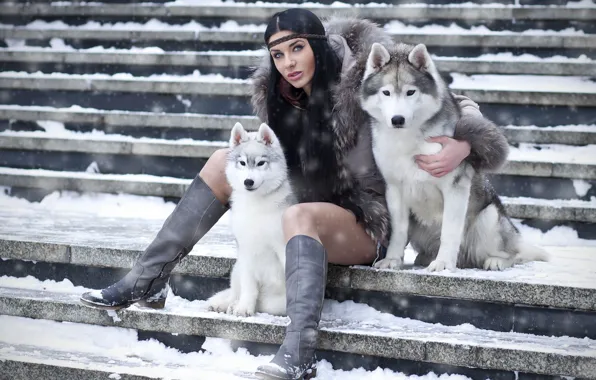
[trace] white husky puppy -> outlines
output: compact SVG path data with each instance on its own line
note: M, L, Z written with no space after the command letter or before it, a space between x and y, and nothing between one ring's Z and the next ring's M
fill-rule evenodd
M251 316L257 311L276 315L286 315L285 274L285 243L282 227L282 215L287 208L296 203L288 178L286 161L282 148L275 134L266 124L262 124L257 132L247 132L239 122L231 130L230 147L226 169L226 177L232 189L231 200L231 221L232 229L238 245L237 259L231 274L230 288L216 294L208 300L209 309L239 316Z
M418 154L434 154L441 150L441 144L426 142L427 138L434 136L453 136L461 115L458 105L439 74L425 46L421 44L416 46L397 44L389 50L376 42L369 53L361 89L362 106L372 118L373 154L387 185L386 197L391 217L392 233L386 258L374 264L380 268L398 268L402 265L405 246L409 241L418 253L417 264L428 265L428 270L437 271L459 267L470 267L500 270L519 262L547 259L546 251L523 242L518 231L509 218L497 195L485 176L465 161L447 175L437 178L418 168L413 157ZM476 123L484 119L476 118Z

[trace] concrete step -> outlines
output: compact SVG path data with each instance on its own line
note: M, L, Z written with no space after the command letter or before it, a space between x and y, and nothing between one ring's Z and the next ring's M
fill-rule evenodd
M7 105L0 105L0 120L38 121L48 120L71 124L87 124L99 127L143 127L148 129L155 128L214 129L225 131L236 122L240 122L247 128L255 130L260 123L256 117L248 116L234 116L212 115L185 113L181 114L149 112L136 112L92 109L79 107L61 108L33 106ZM511 143L561 144L578 145L596 144L596 125L577 126L543 127L508 126L503 129Z
M553 255L550 262L535 262L499 272L462 269L431 274L422 268L413 268L415 253L408 248L405 261L406 268L398 271L388 270L379 271L367 266L330 266L328 285L330 287L414 295L428 297L443 297L491 303L536 306L581 310L596 312L596 268L590 264L596 257L596 246L566 247L545 247ZM41 204L8 204L4 201L0 214L0 258L42 263L66 264L81 267L124 269L130 268L161 227L165 217L119 216L114 212L91 208L67 210ZM236 257L236 246L229 223L229 219L226 215L199 242L188 256L173 271L182 275L213 278L228 277Z
M543 337L516 333L494 332L466 327L447 327L392 317L393 325L371 320L364 324L345 316L332 314L333 320L326 320L323 313L318 345L320 349L357 354L468 367L526 372L540 374L593 378L596 371L596 354L593 341L588 339ZM105 312L84 307L77 300L79 293L64 293L8 288L0 288L0 308L5 315L138 329L142 330L233 339L264 343L281 344L287 319L259 315L251 318L223 317L220 313L207 312L205 302L197 301L192 303L180 301L176 306L172 305L162 311L144 310L133 308L117 312L117 323Z
M0 149L6 149L26 151L80 152L90 154L106 154L152 156L207 158L217 149L225 148L229 145L224 141L202 141L147 139L137 139L119 135L69 134L65 136L53 136L47 132L29 133L6 133L0 133ZM539 151L513 149L512 156L507 164L499 173L503 174L534 177L549 177L596 180L596 145L593 149L587 148L569 149L559 152L546 149Z
M18 169L2 167L0 171L0 186L32 188L40 188L48 190L68 190L86 192L127 193L141 195L151 195L163 197L181 197L191 180L176 178L134 174L124 175L42 170ZM591 201L569 200L544 200L529 198L513 198L501 197L510 216L523 219L542 219L546 220L596 223L596 203Z
M54 26L50 23L46 25L18 26L0 26L0 39L48 40L54 38L84 40L120 41L124 40L147 41L186 41L198 43L245 43L259 46L263 44L263 26L238 26L231 30L208 29L197 24L148 26L141 24L124 27L116 27L110 24L94 25L79 27L62 24ZM525 48L536 49L540 48L555 49L589 49L596 44L596 35L577 33L570 34L544 31L522 33L505 31L493 32L460 31L447 28L438 32L429 32L422 28L406 27L400 24L395 26L386 26L388 33L397 41L409 43L423 43L430 47L431 53L433 47L461 47L504 48L516 49Z
M345 4L331 6L300 6L314 12L320 17L327 17L338 14L381 20L455 20L475 21L512 20L554 20L585 21L596 20L596 9L588 5L575 7L555 6L534 6L530 7L494 5L467 5L449 4L445 5L419 4L379 5L372 4L365 7L350 6ZM185 4L169 4L166 8L161 4L107 4L97 3L89 4L74 2L70 3L46 4L42 3L24 4L12 3L0 5L0 15L49 17L56 16L106 16L129 17L152 17L161 18L176 17L242 19L260 20L264 22L275 13L289 8L286 4L265 3L253 4L248 3L213 5Z
M46 90L150 93L248 97L250 89L248 80L223 78L219 76L210 76L192 75L188 76L160 75L145 77L134 77L129 74L117 74L112 76L103 74L75 75L59 73L46 74L42 73L2 72L0 76L0 88L9 89ZM571 77L567 78L547 77L531 91L525 83L516 83L516 76L487 76L469 77L461 76L450 87L453 91L467 96L479 103L509 103L519 105L532 105L590 107L596 107L596 83L580 78ZM562 88L566 83L574 87Z
M22 47L0 48L0 62L21 62L24 70L31 65L33 70L40 64L77 64L139 66L156 66L155 72L162 68L166 69L170 66L195 68L199 67L222 68L235 68L256 66L261 58L263 51L231 52L150 52L151 49L143 50L129 50L125 49L109 50L90 49L76 50L59 50L51 48ZM504 55L487 58L480 57L476 58L435 57L435 62L440 70L447 72L456 72L470 74L519 74L542 75L582 76L589 76L596 71L596 61L588 60L557 58L548 59L534 58L522 56L514 57Z

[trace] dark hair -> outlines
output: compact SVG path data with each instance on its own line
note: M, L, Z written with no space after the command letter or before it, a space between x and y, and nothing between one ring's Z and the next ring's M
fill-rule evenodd
M299 166L309 183L326 193L332 188L330 181L337 176L338 164L333 142L331 119L333 104L331 89L339 80L341 73L341 62L330 46L326 38L312 38L306 37L313 52L315 61L315 70L311 85L311 94L307 98L302 90L293 89L275 68L273 58L270 57L271 71L268 85L267 104L267 112L269 124L281 141L290 168ZM268 24L264 35L265 43L269 43L272 35L281 31L289 31L299 34L308 34L318 36L325 36L325 29L320 19L313 13L305 9L295 8L274 14ZM326 196L317 190L316 200L325 200Z

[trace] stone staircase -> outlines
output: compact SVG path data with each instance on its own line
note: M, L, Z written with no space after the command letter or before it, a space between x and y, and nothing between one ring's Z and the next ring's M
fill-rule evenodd
M223 338L255 355L272 353L281 342L286 319L264 315L240 319L206 311L203 300L226 285L236 251L225 217L177 268L171 282L174 294L163 312L134 307L111 314L82 307L76 300L84 288L103 288L121 277L150 241L165 217L143 217L143 205L136 216L118 215L96 207L47 206L48 194L57 192L131 194L177 200L211 152L225 145L230 127L238 120L251 129L259 125L248 103L248 75L261 56L263 23L271 14L290 5L206 1L104 2L0 3L0 183L9 197L0 198L0 351L0 379L192 378L233 379L248 377L252 364L244 367L166 362L140 355L139 363L125 356L83 347L84 333L78 345L69 350L47 343L59 338L46 335L38 340L10 340L11 328L63 320L81 329L99 326L133 330L139 340L153 339L184 352L201 351L207 337ZM554 259L548 263L531 263L496 274L470 270L433 274L412 267L399 271L376 271L366 267L330 267L326 308L323 316L320 355L337 369L380 367L409 374L460 374L476 379L596 378L596 82L596 6L593 2L539 1L428 1L423 4L404 1L358 5L322 2L307 5L319 15L345 14L371 18L383 25L399 41L427 44L454 92L467 95L479 103L484 114L502 126L512 145L510 161L491 179L522 232L547 245ZM73 284L62 288L38 281L67 279ZM329 373L328 379L358 375Z

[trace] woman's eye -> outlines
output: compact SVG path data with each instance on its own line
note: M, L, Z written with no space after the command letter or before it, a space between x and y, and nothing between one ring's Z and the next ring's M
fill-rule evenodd
M257 164L257 166L261 166L265 165L266 161L259 161Z
M415 94L413 93L417 92L414 90L410 90L406 92L407 96L411 96Z
M246 162L244 161L239 161L239 163L241 166L245 166L246 164Z
M273 53L273 58L276 59L280 58L281 57L281 53L275 53L274 55Z
M299 51L302 50L303 46L299 45L295 46L293 50L295 51Z
M390 92L388 90L384 90L383 92L382 90L383 95L388 96L390 96Z

